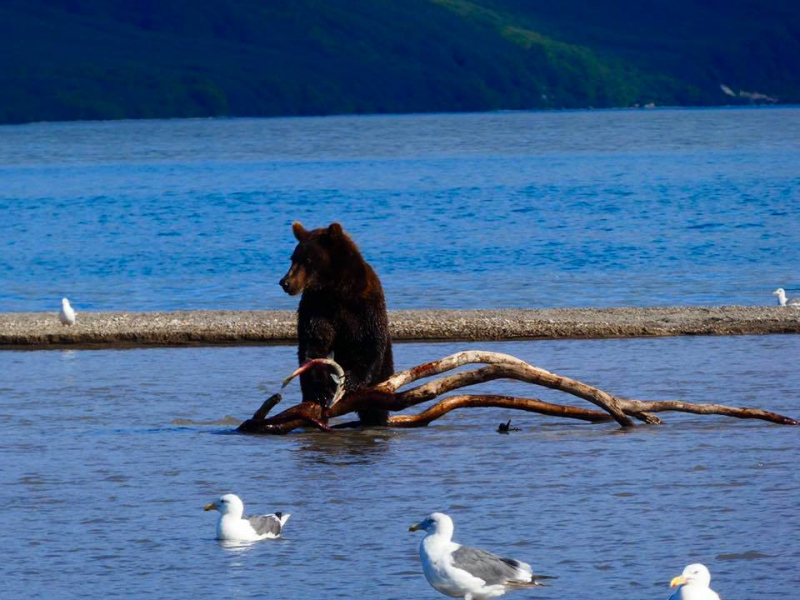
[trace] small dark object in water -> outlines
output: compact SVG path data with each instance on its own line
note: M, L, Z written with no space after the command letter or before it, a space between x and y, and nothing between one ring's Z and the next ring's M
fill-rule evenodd
M511 421L509 420L505 423L500 423L498 427L497 432L503 434L507 434L511 431L521 431L521 429L516 427L510 427Z

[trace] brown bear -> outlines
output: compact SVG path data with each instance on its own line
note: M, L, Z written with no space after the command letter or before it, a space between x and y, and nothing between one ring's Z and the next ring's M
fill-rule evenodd
M345 371L345 390L350 391L380 383L393 374L393 357L384 292L377 274L363 258L358 248L337 222L327 227L308 231L298 221L291 226L298 243L291 257L291 267L279 283L288 295L302 294L298 310L298 358L301 365L307 360L332 356ZM326 404L333 394L335 386L328 373L320 370L311 370L301 375L302 400ZM389 413L384 410L359 411L360 422L365 425L385 424Z

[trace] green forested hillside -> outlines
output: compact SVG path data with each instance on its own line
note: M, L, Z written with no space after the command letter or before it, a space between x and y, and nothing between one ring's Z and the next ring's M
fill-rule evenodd
M249 116L631 106L638 104L702 105L761 101L800 102L800 3L787 1L645 0L635 4L604 0L372 0L5 0L0 3L0 122L229 115Z

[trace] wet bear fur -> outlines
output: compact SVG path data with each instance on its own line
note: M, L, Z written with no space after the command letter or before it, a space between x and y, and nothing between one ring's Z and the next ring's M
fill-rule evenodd
M291 257L291 267L280 283L285 292L293 296L302 293L298 310L298 358L301 365L308 359L332 356L346 372L345 385L347 391L372 386L385 380L394 373L393 357L384 292L377 274L363 258L358 248L337 222L325 228L307 230L297 221L291 228L298 243ZM332 397L336 387L327 371L315 369L301 375L302 400L323 403ZM384 410L359 411L359 417L363 425L380 425L386 423L388 412Z

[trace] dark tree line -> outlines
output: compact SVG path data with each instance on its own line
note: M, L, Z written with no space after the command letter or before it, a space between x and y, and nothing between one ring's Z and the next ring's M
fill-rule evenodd
M701 105L750 102L747 98L726 96L718 85L776 96L782 102L800 102L800 4L774 0L764 3L737 0L698 3L688 0L653 0L632 4L601 0L589 4L576 0L554 3L523 0L221 0L5 0L0 7L0 122L161 117L255 116L631 106L636 104Z

